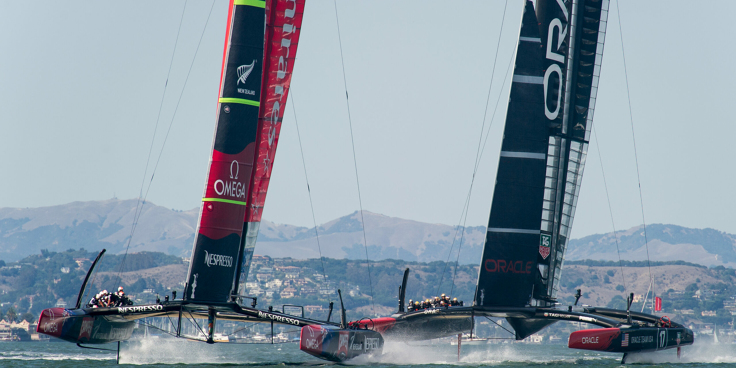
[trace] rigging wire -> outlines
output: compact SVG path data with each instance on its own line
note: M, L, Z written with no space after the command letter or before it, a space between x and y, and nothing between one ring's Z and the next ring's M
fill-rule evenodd
M596 151L597 149L600 164L607 201L616 245L617 253L619 259L619 263L624 290L625 295L627 289L625 276L620 252L618 236L616 231L610 198L607 186L607 183L603 166L602 155L596 132L594 126L590 126L596 143Z
M346 101L352 148L356 178L360 211L362 230L364 241L364 245L366 260L371 296L371 300L373 313L375 313L375 305L370 267L370 260L368 254L367 242L366 237L364 216L359 182L357 162L351 117L345 69L342 45L341 40L338 13L336 0L334 0L334 3L340 52L343 78L344 86L346 94Z
M493 320L487 316L484 317L489 320L491 322L495 324L499 327L500 327L506 331L513 335L516 335L516 333L504 327L500 324Z
M490 135L490 126L483 144L483 148L480 155L479 160L476 164L476 166L474 171L477 172L479 165L489 137ZM513 55L509 63L502 85L505 85L514 60L515 60L515 55ZM500 92L491 118L491 123L495 118L495 117L502 94ZM469 191L467 200L468 202L468 207L466 210L465 221L467 221L467 213L469 209L470 196L472 191L472 182L471 187ZM454 283L455 281L453 277L453 291L454 289ZM463 225L463 234L465 229ZM476 178L473 176L473 180ZM459 254L458 257L459 260Z
M316 222L316 218L314 210L313 201L311 195L311 191L309 183L308 178L302 143L299 129L297 116L295 108L295 98L294 94L293 87L290 88L291 96L291 102L297 134L301 156L304 170L305 179L310 205L313 221L318 249L320 256L320 261L323 272L323 276L326 283L327 277L324 264L324 258L321 251L321 245L320 245L318 229ZM328 300L332 303L331 297L328 296Z
M141 204L141 198L143 195L143 189L145 185L145 180L147 175L153 148L158 127L160 120L169 80L173 64L174 58L178 45L178 41L180 34L184 16L188 1L186 0L183 7L177 32L174 48L171 55L170 62L160 103L153 134L150 145L143 176L134 214L134 219L126 248L125 256L121 262L118 274L118 286L119 284L122 271L124 267L125 260L137 223L142 207L145 203L145 199L142 206Z
M634 126L633 112L631 106L631 101L629 84L624 47L624 42L621 23L621 18L619 6L619 1L616 1L616 6L621 44L622 55L625 77L628 105L630 118L632 137L636 167L638 185L643 226L643 230L647 255L647 264L652 292L652 296L654 296L654 279L651 268L645 217L641 184L640 172L639 168ZM644 304L646 304L646 300L645 298Z
M463 215L466 221L472 189L478 166L478 162L480 158L481 148L481 144L483 137L488 109L490 101L491 93L495 76L495 68L497 63L497 59L500 48L500 44L508 1L506 0L499 31L494 59L492 66L492 73L488 89L486 105L485 104L484 113L479 140L470 187L468 193L455 233L444 269L439 282L437 294L439 293L443 278L447 268L455 243L460 226L460 222L463 221ZM465 229L465 222L463 222L462 232L455 269L456 273L459 260L460 250ZM453 275L453 285L450 296L454 290L454 285L455 275ZM493 120L491 119L488 129L490 131ZM503 89L499 92L499 96Z

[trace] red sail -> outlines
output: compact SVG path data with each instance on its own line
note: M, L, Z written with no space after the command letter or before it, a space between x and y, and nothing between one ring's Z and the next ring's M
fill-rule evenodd
M252 255L254 250L273 165L292 75L305 4L305 0L268 0L266 7L266 23L263 72L264 81L261 92L262 100L259 112L259 122L253 166L254 171L247 198L248 205L245 214L244 234L241 244L241 257L239 261L239 279L238 294L243 294Z
M266 196L280 131L287 100L302 22L304 7L304 0L274 0L267 2L266 12L267 17L264 71L263 75L265 80L261 94L263 102L259 112L259 126L256 161L254 163L255 171L249 195L249 204L246 214L245 222L260 222L262 211Z

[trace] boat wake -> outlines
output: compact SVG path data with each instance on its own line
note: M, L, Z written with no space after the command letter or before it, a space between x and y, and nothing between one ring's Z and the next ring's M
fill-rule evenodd
M235 357L231 354L227 354L217 345L210 345L200 342L196 342L178 339L168 339L148 338L122 344L120 354L120 364L184 364L247 364L248 362L242 361L242 357Z
M667 363L736 363L736 345L728 344L722 344L710 342L704 343L697 343L691 346L683 347L680 360L677 358L675 349L653 353L648 353L630 354L626 363L660 364Z
M512 364L545 365L552 363L569 364L583 364L595 361L607 361L620 359L609 354L589 353L582 353L571 356L570 351L559 346L553 346L531 349L527 345L505 344L490 344L482 346L463 347L458 361L457 346L450 346L449 344L413 345L400 342L385 342L383 350L383 354L379 356L360 356L345 363L352 365L375 364L416 365L430 364L471 366Z
M76 353L72 354L66 353L54 353L34 351L6 351L0 353L0 362L3 361L75 361L79 362L86 361L98 361L115 360L115 354L103 354L91 355L88 353ZM2 362L0 365L4 365Z

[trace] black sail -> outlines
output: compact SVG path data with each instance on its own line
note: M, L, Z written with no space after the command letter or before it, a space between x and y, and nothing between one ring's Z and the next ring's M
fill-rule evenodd
M529 302L536 275L536 251L539 244L549 128L544 115L544 93L543 89L544 69L544 56L536 17L532 3L527 1L522 21L504 134L487 232L474 304L482 306L525 306Z
M531 1L527 1L523 16L509 101L505 128L483 255L474 302L475 306L494 306L513 307L534 306L547 307L555 304L566 246L572 224L586 156L600 72L609 0L538 0L536 14ZM544 327L549 322L509 320L517 332L517 338L522 338Z

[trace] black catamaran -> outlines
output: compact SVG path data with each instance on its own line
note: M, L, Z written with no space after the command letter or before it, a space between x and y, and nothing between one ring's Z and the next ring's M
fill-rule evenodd
M177 318L180 337L182 318L208 320L204 340L212 344L217 320L279 323L301 327L300 350L324 359L342 361L363 354L380 352L385 338L398 339L437 338L472 331L475 316L503 317L514 327L516 339L523 339L559 320L591 323L601 328L573 332L567 345L572 348L628 353L676 348L693 343L693 332L679 324L652 315L621 310L576 306L560 309L557 300L562 265L579 192L593 118L606 29L609 0L537 0L536 12L531 0L525 4L516 57L505 128L482 260L472 305L429 308L408 312L403 308L408 269L399 293L399 311L390 317L363 319L348 323L342 307L340 323L313 320L256 307L256 299L247 297L245 286L269 182L296 53L305 0L230 0L215 136L191 262L182 299L151 305L85 308L82 303L87 281L97 262L90 269L74 309L53 308L42 311L37 331L79 344L98 344L129 339L137 319L161 316Z
M568 343L571 348L618 352L628 353L676 348L693 343L693 332L679 324L647 314L603 308L577 307L558 308L557 296L565 252L576 208L593 120L610 0L537 0L536 12L532 1L526 1L520 32L503 139L483 254L473 304L469 307L434 308L405 313L401 295L399 312L390 317L356 321L355 325L379 331L387 338L435 338L471 331L474 316L505 317L515 331L515 339L523 339L559 320L591 323L603 328L573 332Z

